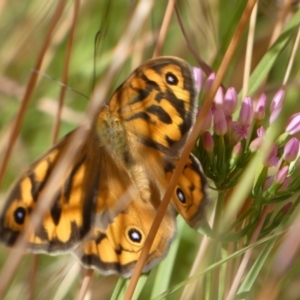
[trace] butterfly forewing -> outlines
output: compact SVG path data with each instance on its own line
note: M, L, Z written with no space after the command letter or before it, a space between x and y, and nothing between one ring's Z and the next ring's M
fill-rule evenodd
M30 235L29 241L29 248L37 252L60 252L74 247L90 230L96 203L96 197L98 193L99 182L97 169L93 168L94 164L97 164L97 157L93 158L91 154L94 150L94 137L89 135L88 140L76 156L73 163L65 174L57 174L57 189L52 193L53 197L51 206L43 218L41 225ZM30 166L29 168L17 181L10 192L0 219L0 239L8 245L13 245L18 237L24 230L28 224L31 216L38 202L45 198L44 190L49 179L54 173L61 157L64 155L74 135L75 131L67 136L47 153Z
M177 158L182 148L195 121L197 102L196 104L197 92L192 69L186 62L177 58L169 57L164 57L151 60L146 63L133 72L131 76L121 85L113 96L109 103L110 109L120 117L129 132L131 132L141 142L147 146L154 148L171 157Z

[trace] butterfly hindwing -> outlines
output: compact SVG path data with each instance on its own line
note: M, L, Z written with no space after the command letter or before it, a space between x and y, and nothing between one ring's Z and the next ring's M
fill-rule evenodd
M85 267L95 269L106 275L115 274L125 277L131 276L134 267L151 226L154 219L159 202L155 202L155 192L151 189L152 203L146 202L139 198L139 192L129 193L130 197L134 199L114 216L107 225L105 230L94 227L91 233L87 238L74 252ZM197 158L191 153L189 158L179 179L172 198L171 203L177 213L181 215L190 226L196 228L204 217L205 207L208 201L207 190L207 182L202 172L201 166ZM169 207L166 213L155 238L143 271L147 272L164 257L174 236L176 224L174 216ZM169 164L169 168L165 167L168 182L177 164Z
M128 205L124 210L119 212L104 231L95 227L85 241L74 251L75 255L79 258L84 266L88 268L93 268L106 275L115 274L125 277L131 276L135 265L138 259L156 214L156 209L150 202L145 202L139 198L137 191L134 201L130 201ZM170 210L167 210L158 232L151 247L146 263L143 270L144 272L148 271L164 258L167 252L170 244L174 236L176 227L174 215Z
M176 212L180 214L184 219L188 225L194 228L198 228L200 224L204 217L205 209L208 201L207 188L207 180L204 174L200 163L196 157L192 154L190 154L186 164L178 180L177 184L175 188L174 195L171 200L171 205L175 208ZM168 181L171 178L175 165L172 167L166 165L165 170Z

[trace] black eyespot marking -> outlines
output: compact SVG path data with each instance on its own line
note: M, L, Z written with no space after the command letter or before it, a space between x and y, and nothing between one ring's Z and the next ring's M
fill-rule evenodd
M184 193L179 187L178 189L177 187L176 192L177 197L181 203L186 203L186 198Z
M26 215L26 212L25 208L21 207L19 207L15 210L14 214L14 218L16 223L20 225L22 225L24 223Z
M137 230L132 228L132 230L131 228L128 232L129 239L133 242L138 243L140 243L142 239L142 234Z
M167 83L171 85L177 85L179 80L178 79L173 73L169 72L167 73L165 78Z

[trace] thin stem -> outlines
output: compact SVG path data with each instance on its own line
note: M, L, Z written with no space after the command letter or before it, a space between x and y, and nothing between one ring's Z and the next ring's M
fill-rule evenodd
M224 204L225 198L225 193L224 191L220 191L218 194L218 198L216 204L215 215L214 222L212 230L214 239L217 240L220 233L220 226L222 223L222 219L221 221Z
M283 82L283 86L285 86L286 85L291 72L291 70L294 64L295 58L295 56L299 48L300 32L300 27L299 27L296 38L291 55L287 69L285 75Z
M26 89L24 96L21 103L20 108L14 122L10 135L9 141L6 149L5 149L2 161L0 165L0 185L1 185L3 178L8 162L11 153L14 145L16 141L17 137L21 124L21 123L37 82L39 74L38 72L32 72L28 83ZM66 1L62 0L58 2L58 3L55 11L44 42L39 53L38 57L34 66L34 70L40 70L46 52L49 46L54 31L63 13ZM0 290L1 291L2 286Z
M174 11L175 3L176 5L176 0L169 0L168 3L164 18L160 31L156 45L153 56L154 57L160 56L162 51L162 47L165 40L170 23Z
M30 272L30 276L29 293L29 299L32 300L35 298L34 295L36 280L37 270L38 272L39 255L34 255L33 258L32 266Z
M61 87L57 112L54 123L52 135L52 144L56 143L58 135L61 118L63 104L67 88L68 78L68 74L71 56L73 45L75 30L78 18L80 6L80 0L76 0L74 6L74 15L69 37L67 47L64 64L61 81L62 83Z
M253 248L247 250L240 264L230 290L226 298L226 300L233 300L234 298L240 282L250 258L253 250ZM269 205L269 206L264 207L262 214L254 231L249 242L249 246L250 245L256 242L266 218L269 212L273 209L273 205Z
M222 219L222 213L224 205L225 195L225 193L226 192L222 191L218 193L218 198L216 204L215 212L215 216L212 230L214 239L210 245L211 249L211 257L210 261L212 265L213 264L217 261L219 260L220 252L221 248L220 247L220 242L218 241L218 237L220 233L220 230L222 222L221 217ZM216 289L216 285L215 287L216 282L219 282L219 268L218 268L209 272L207 279L207 292L210 296L206 299L217 299L217 295L218 291Z
M246 53L245 64L243 80L243 90L242 99L246 97L248 93L249 85L249 79L250 75L252 58L255 30L257 11L257 6L258 8L257 2L252 12L249 25L249 32L248 36Z
M95 270L89 269L87 270L83 270L84 273L82 282L80 292L78 298L78 300L84 300L87 292L89 288L92 278L94 271Z
M32 72L21 104L12 129L7 147L4 153L3 159L0 166L0 186L2 181L7 164L18 134L21 124L24 115L34 89L38 79L38 72ZM62 0L58 2L58 3L52 18L51 23L44 42L42 46L35 64L34 69L36 70L40 70L44 57L49 45L54 31L63 13L65 7L66 1ZM22 253L12 253L6 261L2 269L0 276L0 299L3 299L4 293L10 282L14 273L18 266L22 258ZM24 243L25 246L25 240Z

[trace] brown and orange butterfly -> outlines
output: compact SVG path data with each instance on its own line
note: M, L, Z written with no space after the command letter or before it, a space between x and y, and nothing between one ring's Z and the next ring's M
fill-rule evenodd
M28 247L32 252L56 254L69 251L74 253L86 268L94 268L105 274L115 273L128 278L131 275L153 221L156 212L195 120L197 109L197 89L193 69L183 60L173 57L160 57L146 62L134 71L100 110L91 129L86 131L87 136L84 143L67 172L61 176L52 204L38 229L31 233L28 242ZM30 217L42 195L48 181L60 158L65 154L72 139L78 128L65 137L29 167L14 184L9 194L0 218L0 240L8 246L13 246L19 236L25 229ZM207 198L206 183L199 161L191 154L180 177L169 207L165 215L150 251L143 272L148 271L165 256L176 231L175 215L179 212L190 226L197 227L202 218Z

